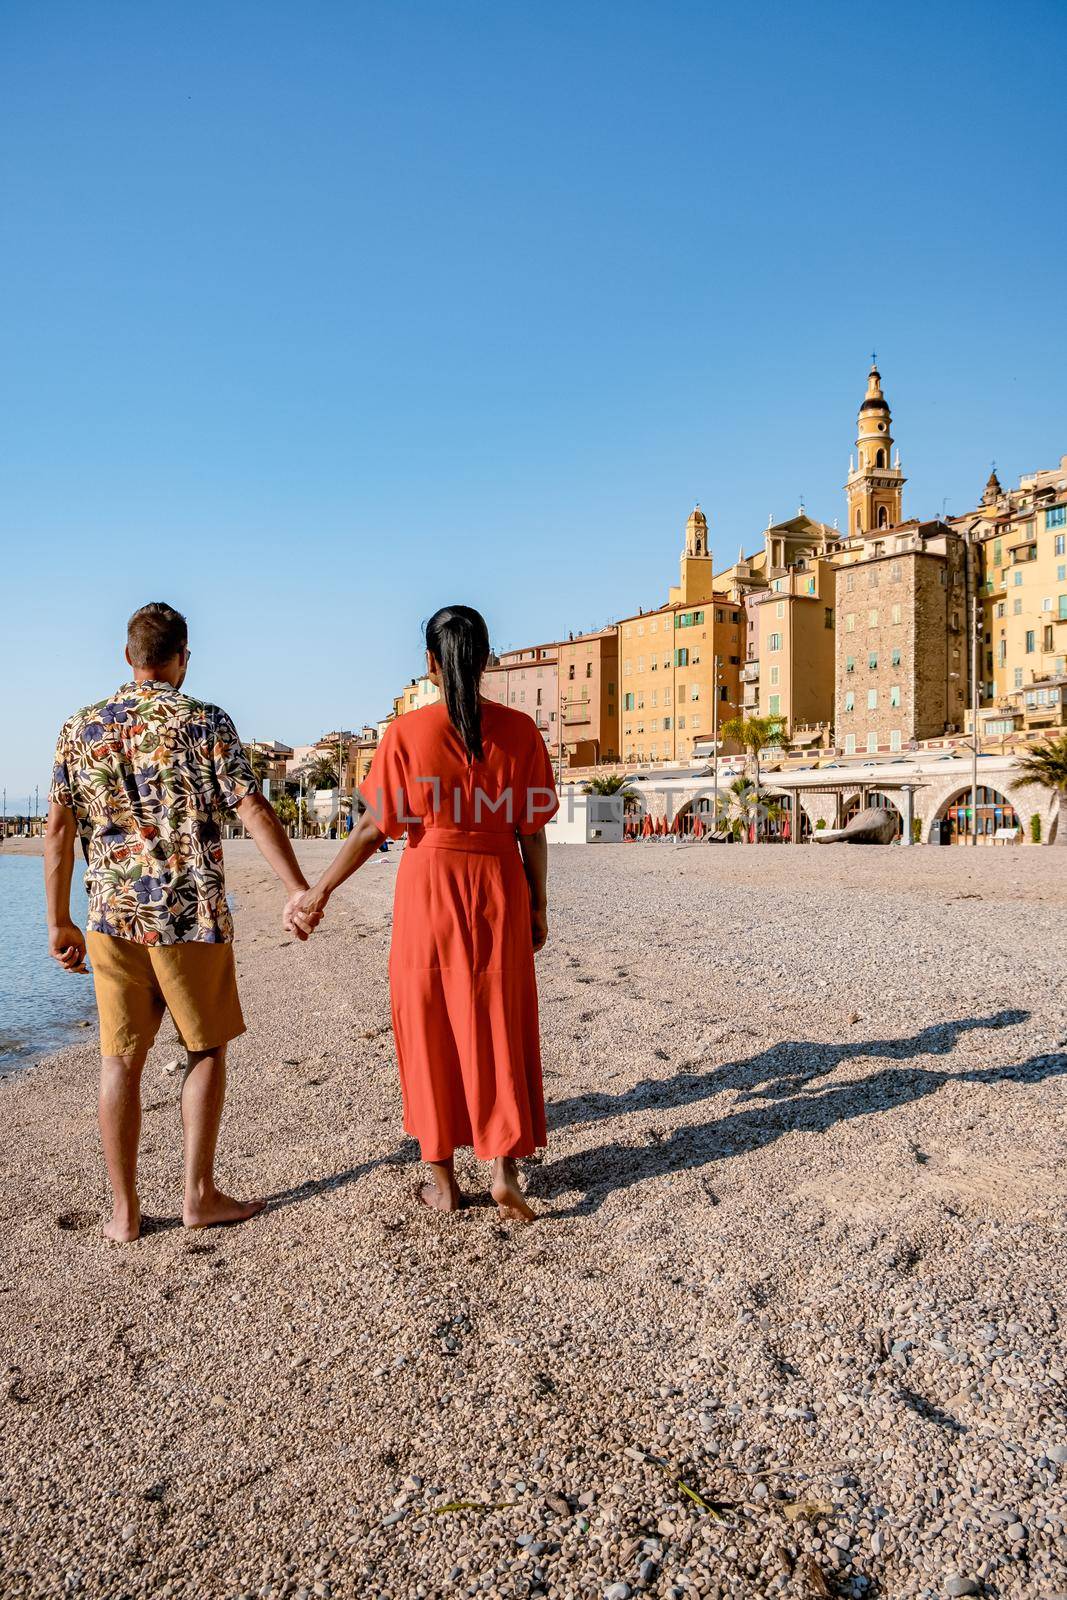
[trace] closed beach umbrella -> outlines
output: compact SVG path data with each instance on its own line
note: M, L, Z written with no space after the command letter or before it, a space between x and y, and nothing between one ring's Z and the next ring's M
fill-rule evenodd
M698 813L694 821L692 830L694 838L701 839L704 834L704 825L701 817Z
M654 831L652 820L650 815L646 813L642 827L642 833L645 838L651 837Z

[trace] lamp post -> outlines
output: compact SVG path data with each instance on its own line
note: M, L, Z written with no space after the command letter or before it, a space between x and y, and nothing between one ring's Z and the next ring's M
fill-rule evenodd
M712 730L713 746L713 827L717 826L719 778L718 718L719 696L719 674L720 658L717 653L713 659L713 726Z
M979 698L978 670L979 666L979 599L976 587L972 600L972 637L971 660L972 692L972 788L971 803L972 825L972 846L977 846L978 840L977 827L979 730L978 716Z

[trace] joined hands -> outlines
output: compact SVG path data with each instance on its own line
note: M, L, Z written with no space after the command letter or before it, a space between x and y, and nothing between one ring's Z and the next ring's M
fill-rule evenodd
M303 942L309 938L312 932L322 921L326 900L318 891L310 889L296 891L287 899L283 915L283 928Z

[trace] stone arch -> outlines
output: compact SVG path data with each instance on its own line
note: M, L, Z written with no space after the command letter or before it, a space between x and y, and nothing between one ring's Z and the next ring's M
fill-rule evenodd
M969 784L954 786L940 804L930 821L929 830L930 842L955 844L969 841L972 834L971 803L972 788ZM980 840L992 843L997 829L1003 827L1022 828L1022 819L1013 802L1003 791L988 784L979 784L977 794L977 832Z

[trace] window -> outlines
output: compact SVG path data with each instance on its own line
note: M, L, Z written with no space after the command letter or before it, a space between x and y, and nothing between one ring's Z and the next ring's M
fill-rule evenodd
M657 632L658 624L657 619L653 618L649 624L649 633L652 634Z
M873 609L869 612L868 619L869 627L874 628L878 627L879 621L879 613L877 609Z
M771 651L777 651L781 649L782 637L780 633L776 632L770 634L768 641L768 649Z
M1067 536L1061 534L1056 536L1054 544L1054 553L1058 556L1064 555L1067 551ZM1061 511L1067 508L1059 508Z
M845 671L849 674L853 673L855 669L855 658L852 656L847 656L845 662Z
M890 731L889 739L890 751L897 754L902 749L901 736L901 729L895 729Z
M1054 647L1054 631L1052 625L1044 626L1043 633L1043 642L1042 647L1043 651L1048 652L1052 651Z
M1067 620L1067 594L1060 594L1058 597L1058 616L1059 620Z
M1057 576L1057 582L1062 582L1067 581L1067 565L1060 565L1057 568L1056 578Z
M854 588L854 573L850 571L845 574L845 589L846 593L852 593Z
M675 667L686 667L689 663L689 653L688 648L677 648L674 653L674 663Z
M632 663L630 659L625 659L623 665L623 676L630 676L632 672Z
M1035 631L1031 629L1026 631L1025 640L1025 650L1027 654L1034 653L1035 649Z
M663 727L664 731L668 731L671 729L672 721L672 717L668 716L663 718Z
M997 603L995 613L997 619L1002 619L1006 614L1006 607L1005 602L1002 601Z
M856 736L853 732L845 735L845 743L844 748L845 754L851 755L856 753Z
M689 698L691 702L698 702L700 698L700 694L699 685L694 683L690 688Z
M783 619L785 612L785 601L780 601L776 603L776 617L779 619Z
M901 690L899 685L890 685L890 706L894 708L899 708L901 704Z
M899 581L901 577L901 564L898 560L890 563L890 581L895 582Z
M719 699L723 702L729 703L728 690L728 686L724 684L719 689Z
M645 669L645 659L643 655L637 658L637 673L643 673Z
M1020 667L1015 667L1013 674L1013 686L1016 688L1021 688L1023 683L1023 669Z
M877 709L878 701L878 692L876 688L867 690L867 710Z
M846 615L845 624L846 622L846 632L850 633L854 631L855 625L855 615L852 613Z
M699 714L693 714L690 718L690 724L691 730L698 730L700 727L700 719Z
M1022 615L1022 602L1021 598L1016 598L1013 603L1013 615Z
M683 714L677 717L677 728L680 730L684 730L686 726L686 718Z
M879 583L879 570L877 566L872 566L869 572L868 579L868 588L878 587Z
M777 687L780 681L780 670L779 666L775 664L770 667L770 686Z
M854 711L855 705L855 698L854 691L846 691L844 703L844 708L846 712L850 712Z
M894 604L891 609L891 620L893 624L900 624L901 620L901 608L900 604Z
M870 652L869 655L868 662L869 670L877 670L878 664L878 656L876 652Z
M868 753L877 753L879 746L879 740L877 731L870 731L867 736L867 749Z
M828 629L834 628L834 609L827 606L824 610L824 626Z
M772 716L780 715L780 703L781 699L780 695L771 695L769 698L769 714Z
M878 448L876 455L876 460L875 464L877 468L885 468L885 452L883 448Z
M592 665L592 661L586 663L586 678L588 679L592 677L593 668Z
M1046 509L1045 522L1047 529L1067 526L1067 505L1060 505ZM1062 553L1061 549L1057 550L1057 554Z
M1014 582L1015 586L1021 586L1023 582L1023 574L1021 569L1017 568L1014 573Z

